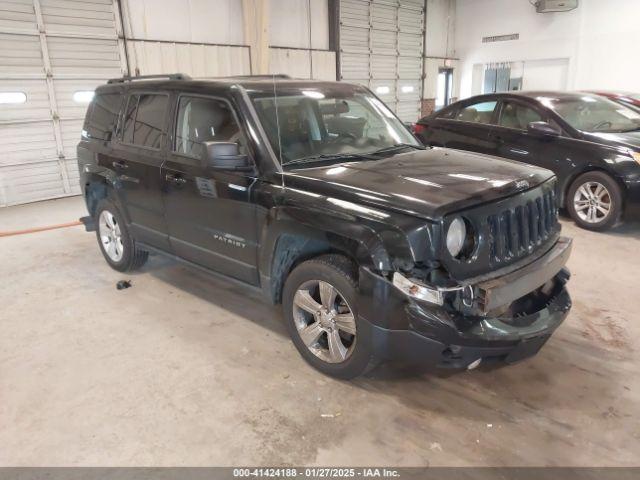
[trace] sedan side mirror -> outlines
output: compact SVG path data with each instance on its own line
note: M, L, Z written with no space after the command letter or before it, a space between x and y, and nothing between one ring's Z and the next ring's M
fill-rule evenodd
M219 142L209 141L204 143L205 148L204 161L205 167L217 170L236 171L253 171L253 165L248 156L240 153L238 144L233 142Z
M534 134L546 136L560 136L561 132L560 128L551 124L547 122L541 121L536 121L528 124L527 129L528 132Z

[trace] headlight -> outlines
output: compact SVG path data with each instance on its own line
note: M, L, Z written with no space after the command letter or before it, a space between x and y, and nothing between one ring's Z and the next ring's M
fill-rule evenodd
M449 252L453 257L457 257L461 252L465 242L466 236L466 228L464 220L460 217L456 217L449 226L446 237L446 245Z
M640 152L633 151L629 151L630 155L633 157L636 162L640 164Z

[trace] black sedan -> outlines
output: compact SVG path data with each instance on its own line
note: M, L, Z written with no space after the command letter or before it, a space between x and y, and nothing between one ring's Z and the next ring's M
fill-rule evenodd
M453 104L420 120L414 127L414 133L425 145L458 149L498 156L547 168L555 172L558 178L558 200L579 226L592 230L606 230L614 225L635 206L640 205L640 113L598 95L576 92L519 92L476 96Z

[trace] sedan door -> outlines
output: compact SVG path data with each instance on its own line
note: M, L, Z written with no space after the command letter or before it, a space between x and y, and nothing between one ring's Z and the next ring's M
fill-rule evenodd
M254 173L227 171L216 171L206 166L204 141L238 142L242 152L246 144L231 105L225 100L206 96L183 94L178 97L172 145L162 170L164 184L163 195L171 245L176 255L193 263L252 284L258 284L257 261L257 228L255 204L251 200L251 190L257 179Z
M557 167L557 156L553 154L561 137L543 135L528 130L528 125L532 122L555 122L542 111L527 103L516 99L506 99L501 101L498 110L498 117L497 124L491 134L492 140L496 146L496 155L502 157L550 169L555 171Z

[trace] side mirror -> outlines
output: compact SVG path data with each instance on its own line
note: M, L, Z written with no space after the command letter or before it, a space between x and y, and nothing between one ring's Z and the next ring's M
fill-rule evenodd
M528 132L534 134L546 136L561 136L561 130L557 127L547 122L541 121L536 121L528 124L527 129Z
M217 170L236 171L253 171L253 166L248 156L240 153L238 144L233 142L218 142L210 141L204 142L205 150L203 161L206 167Z

